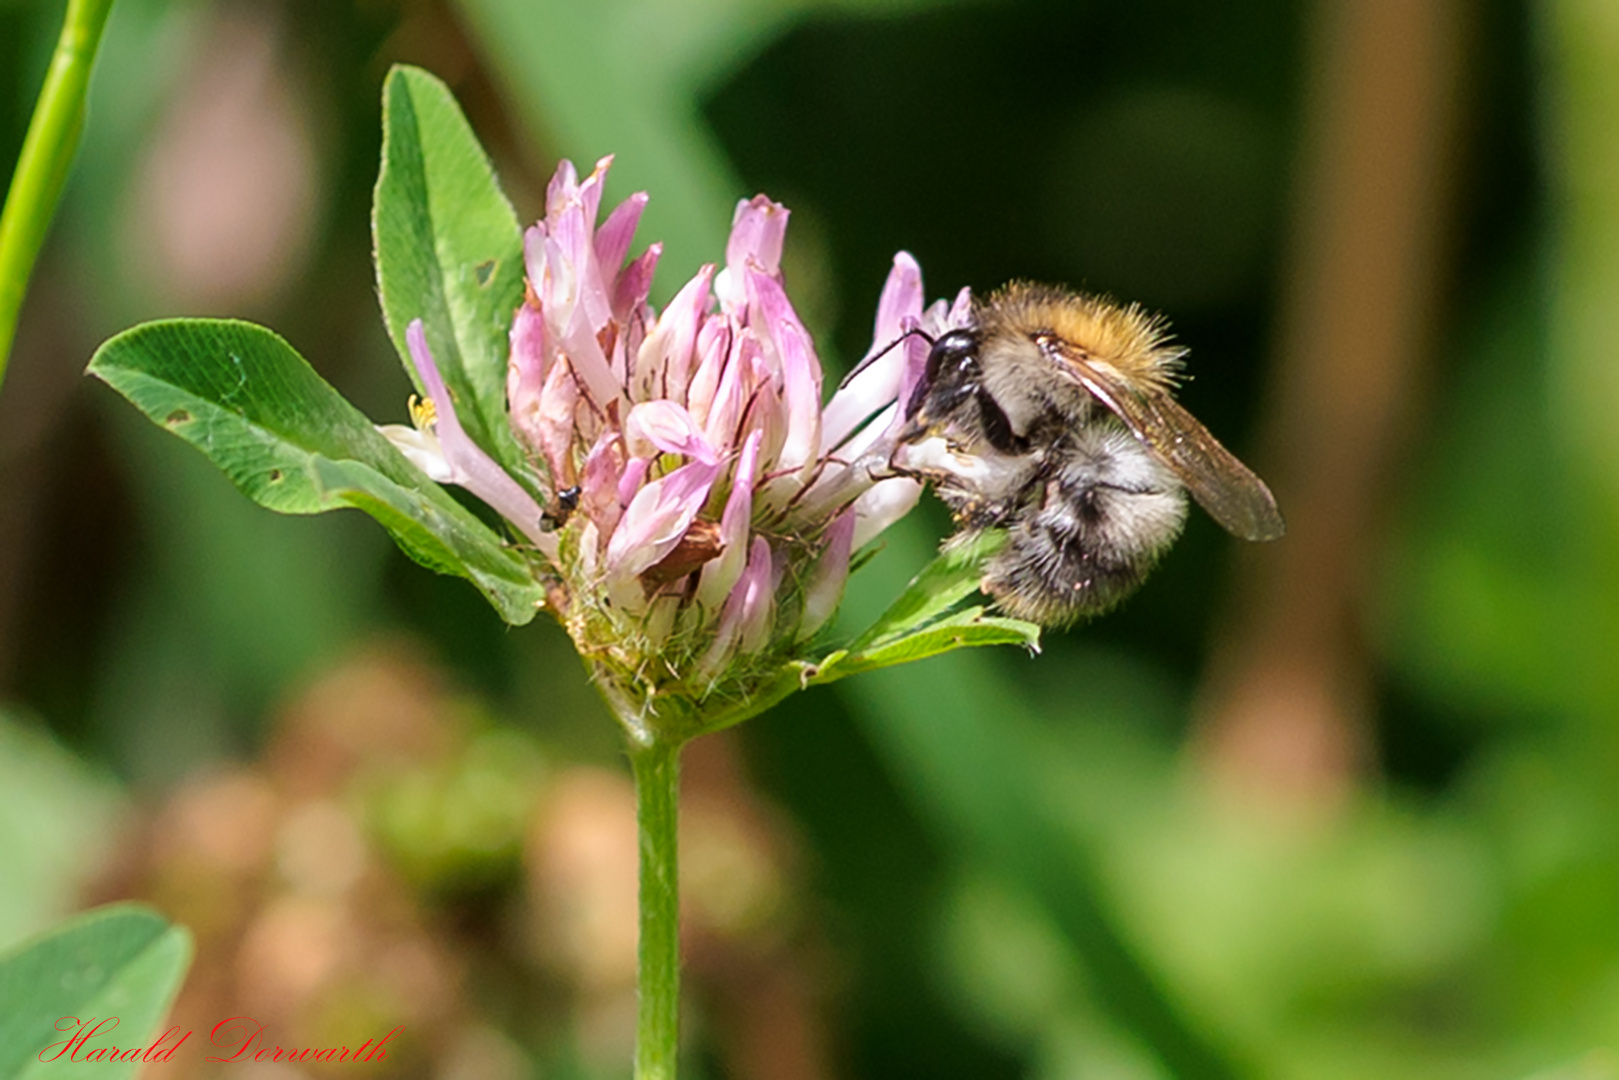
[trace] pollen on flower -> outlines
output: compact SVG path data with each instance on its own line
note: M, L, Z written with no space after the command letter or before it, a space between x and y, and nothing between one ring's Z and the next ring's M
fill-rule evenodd
M418 431L431 432L436 424L437 416L437 407L432 399L422 399L413 393L408 400L408 409L414 426Z

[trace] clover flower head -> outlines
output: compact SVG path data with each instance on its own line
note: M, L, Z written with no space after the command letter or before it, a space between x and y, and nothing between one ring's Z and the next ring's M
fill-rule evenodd
M621 713L646 717L666 703L748 693L750 674L778 665L826 624L840 600L852 554L916 504L921 485L888 471L905 401L926 365L927 339L967 323L970 295L924 309L920 269L908 253L897 254L879 301L868 364L823 405L823 374L812 341L786 293L780 266L789 211L762 195L737 205L723 267L703 265L659 313L647 301L661 245L627 257L647 195L633 194L597 222L610 157L583 178L564 160L548 186L544 218L524 234L526 295L511 324L507 396L511 428L535 469L523 482L505 474L462 433L419 328L408 334L411 354L432 400L413 429L390 429L393 441L432 477L464 485L500 512L534 548L558 614Z

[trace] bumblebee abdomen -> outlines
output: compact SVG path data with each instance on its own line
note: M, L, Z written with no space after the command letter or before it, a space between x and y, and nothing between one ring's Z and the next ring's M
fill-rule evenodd
M1142 582L1151 566L1136 562L1112 560L1050 535L1042 537L1019 530L989 566L982 587L1007 614L1047 627L1063 627L1085 618L1105 613L1131 594Z
M1048 626L1062 626L1109 610L1135 590L1179 533L1186 516L1186 491L1173 475L1122 432L1111 432L1088 448L1072 448L1066 462L1047 482L1042 504L1020 515L1010 529L1007 543L988 564L982 587L1009 614Z

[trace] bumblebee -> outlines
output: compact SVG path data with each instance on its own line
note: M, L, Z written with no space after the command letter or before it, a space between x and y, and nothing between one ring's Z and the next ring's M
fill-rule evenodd
M1004 528L1008 540L987 563L982 588L1008 614L1049 627L1063 626L1108 610L1132 593L1181 531L1187 512L1187 493L1230 533L1251 541L1282 537L1286 527L1270 490L1172 397L1185 351L1169 343L1164 322L1140 309L1047 286L1018 283L975 305L971 327L945 333L933 342L923 375L907 402L893 467L929 480L954 512L961 535Z

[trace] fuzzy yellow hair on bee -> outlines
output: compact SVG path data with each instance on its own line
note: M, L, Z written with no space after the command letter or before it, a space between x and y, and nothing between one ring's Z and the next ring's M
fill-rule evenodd
M1076 293L1046 285L1020 281L1007 284L976 310L986 340L1010 332L1033 340L1048 334L1080 348L1089 356L1114 368L1120 375L1141 387L1168 390L1177 384L1186 350L1171 342L1167 321L1137 304L1120 305L1104 297Z

